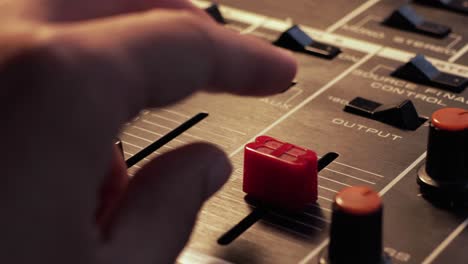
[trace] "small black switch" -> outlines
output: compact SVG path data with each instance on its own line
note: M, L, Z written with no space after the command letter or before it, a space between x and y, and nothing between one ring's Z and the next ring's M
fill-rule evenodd
M213 3L213 4L204 10L217 22L221 24L227 24L217 4Z
M407 130L415 130L423 124L427 120L424 118L419 116L413 104L410 100L405 100L397 104L384 105L361 97L357 97L350 102L345 106L344 111L382 122L389 125Z
M416 13L413 8L407 5L403 5L398 9L393 12L388 18L383 21L383 24L392 27L408 31L415 32L438 38L443 38L447 36L451 32L451 28L443 25L428 21L427 21L421 16Z
M464 90L468 83L468 79L464 78L464 77L441 72L436 68L422 55L418 54L407 63L403 65L394 71L391 75L398 78L421 84L435 87L443 89L452 92L459 93Z
M468 14L468 0L415 0L416 3L432 6L439 7L437 8L442 8L453 11L458 12L462 14Z
M332 59L338 55L342 51L337 47L315 41L309 36L298 26L294 25L282 34L273 44L277 46L285 48L290 50L295 51L306 53L312 55L329 59Z
M378 107L382 106L382 104L360 97L357 97L354 99L345 106L345 111L351 113L359 115L364 117L371 118L373 117L374 113Z
M415 130L427 120L423 118L420 118L413 104L410 100L405 100L400 103L395 105L381 106L383 107L378 108L374 115L376 119L393 126L409 130Z

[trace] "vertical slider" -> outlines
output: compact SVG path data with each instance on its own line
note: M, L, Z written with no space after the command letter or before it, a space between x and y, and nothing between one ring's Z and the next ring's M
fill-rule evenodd
M199 113L176 128L154 142L145 148L128 159L126 161L127 168L129 168L141 161L148 156L163 146L195 125L207 117L208 117L208 113Z
M253 142L246 144L244 151L244 169L243 190L247 193L246 200L255 206L254 210L237 224L221 236L218 240L218 245L228 245L245 232L258 221L272 212L293 212L297 213L304 209L307 205L317 199L317 174L340 156L333 152L328 153L318 160L316 155L313 151L290 144L282 142L267 136L260 136Z
M310 150L287 143L278 140L267 136L259 136L255 141L250 143L245 146L244 157L244 168L243 191L253 198L267 205L291 211L299 211L304 209L308 204L313 203L317 200L317 184L318 162L316 153Z

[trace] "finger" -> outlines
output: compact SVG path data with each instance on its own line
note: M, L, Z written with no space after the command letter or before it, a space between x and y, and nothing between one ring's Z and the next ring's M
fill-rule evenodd
M124 0L127 1L127 6L135 6L140 8L141 9L148 9L157 7L160 8L168 8L183 9L187 9L196 8L192 3L186 0L136 0L138 1L132 0Z
M107 226L110 220L112 213L118 206L123 195L126 191L128 185L129 179L124 159L118 147L114 147L113 155L111 165L110 171L104 179L101 187L98 194L99 198L98 206L96 214L96 221L102 232L104 234Z
M143 0L137 1L131 0L127 0L127 8L141 11L156 8L164 8L182 10L186 10L191 11L203 17L210 18L204 11L197 7L189 1L185 0Z
M19 16L34 20L38 20L56 22L67 22L106 17L129 13L145 11L155 8L177 9L190 11L202 17L208 18L208 16L201 10L188 1L184 0L102 0L98 1L92 0L73 1L61 0L40 0L36 1L18 0L6 6L11 11L15 13Z
M204 89L214 92L227 92L245 95L265 95L281 92L288 88L297 70L296 62L290 53L277 48L266 42L232 32L187 12L152 11L144 15L126 16L118 18L95 21L90 23L61 28L48 40L54 53L64 65L57 66L57 70L68 79L67 86L75 84L93 89L89 94L97 94L95 88L99 86L101 98L95 98L105 103L115 103L128 113L137 113L141 108L167 105L183 98L198 90ZM55 71L52 76L58 76Z
M153 263L172 263L180 251L184 246L190 234L198 212L204 201L220 188L227 179L231 172L231 167L227 158L221 151L210 145L202 144L193 144L176 150L159 157L151 162L135 175L130 182L128 190L119 210L115 213L110 231L110 240L104 244L100 256L103 263L111 263L115 264L124 263L146 264Z

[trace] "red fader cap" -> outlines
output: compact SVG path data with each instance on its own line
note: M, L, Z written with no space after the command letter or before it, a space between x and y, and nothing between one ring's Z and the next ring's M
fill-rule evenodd
M253 142L246 145L244 155L244 173L243 190L252 197L273 206L289 210L302 210L308 204L317 201L317 157L316 153L310 150L285 143L267 136L260 136Z

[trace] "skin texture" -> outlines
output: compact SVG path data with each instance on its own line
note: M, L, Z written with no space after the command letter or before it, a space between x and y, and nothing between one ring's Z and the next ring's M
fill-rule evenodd
M0 191L0 234L0 263L128 263L141 264L173 262L188 240L199 209L205 201L223 185L231 173L231 165L225 154L216 147L205 143L196 143L174 150L151 161L131 179L127 179L125 163L113 147L113 141L122 125L144 108L161 107L178 101L200 90L216 93L230 93L248 96L261 96L278 93L287 89L296 72L296 63L289 53L259 40L239 35L216 24L203 12L184 0L0 0L0 108L2 115L0 165L2 169Z

